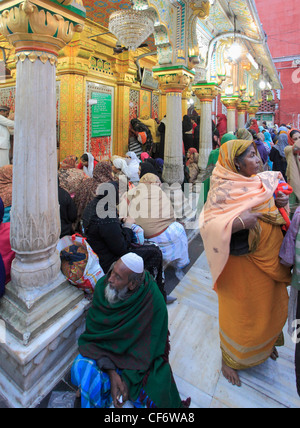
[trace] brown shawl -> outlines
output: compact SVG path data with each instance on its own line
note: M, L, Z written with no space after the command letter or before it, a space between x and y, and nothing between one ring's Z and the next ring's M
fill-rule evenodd
M11 165L7 165L0 168L0 196L3 201L4 205L5 208L11 206L12 204L12 188L13 170L13 166Z

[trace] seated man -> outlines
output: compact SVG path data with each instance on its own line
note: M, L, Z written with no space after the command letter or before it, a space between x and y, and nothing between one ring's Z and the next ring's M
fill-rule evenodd
M92 306L88 313L85 332L79 339L79 354L72 367L72 382L80 388L82 408L104 408L110 407L112 403L117 408L123 407L126 401L130 400L135 407L149 407L172 408L188 407L190 399L183 403L180 398L168 360L169 349L168 338L168 314L162 294L150 274L144 270L144 263L142 258L132 252L124 256L113 265L107 276L102 278L98 283L95 290Z

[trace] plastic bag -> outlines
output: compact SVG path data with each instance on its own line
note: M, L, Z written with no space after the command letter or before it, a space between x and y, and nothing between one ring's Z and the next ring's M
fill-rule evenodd
M87 242L86 239L81 236L76 234L72 236L66 236L61 238L57 245L57 249L60 253L68 247L72 246L73 242L79 243L86 247L88 254L88 258L84 272L81 278L74 281L70 278L66 277L69 282L89 294L92 294L98 281L105 275L103 270L100 265L98 257Z

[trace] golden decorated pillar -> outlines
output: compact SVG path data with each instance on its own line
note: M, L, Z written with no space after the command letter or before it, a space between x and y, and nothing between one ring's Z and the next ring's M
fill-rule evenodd
M238 119L238 129L241 129L245 127L246 121L247 108L248 108L250 101L241 100L239 104L237 105Z
M201 108L200 140L199 143L199 164L200 174L204 173L206 169L209 156L212 150L212 143L213 139L212 132L212 104L213 100L217 97L220 92L219 86L216 83L212 82L210 83L199 83L193 86L193 91L200 100Z
M60 161L70 155L76 155L79 159L85 151L85 132L86 108L86 76L88 75L90 63L90 58L93 52L93 42L81 40L81 35L77 33L73 37L72 42L62 49L59 54L59 60L57 70L57 76L60 81L60 116L59 120L60 130Z
M182 127L182 92L188 88L194 77L194 73L183 66L173 66L175 67L161 68L154 68L153 71L154 77L158 80L160 88L166 93L166 114L167 118L165 140L165 158L163 174L164 181L170 185L176 183L182 184L184 180L183 161L183 150L182 146L183 142Z
M1 301L0 317L6 331L6 342L0 346L0 391L5 395L11 407L25 407L34 406L39 398L47 394L69 367L77 351L76 331L82 322L85 304L81 293L65 281L61 271L61 263L57 245L60 235L60 222L58 198L56 138L56 67L59 53L72 39L75 33L82 31L85 17L85 10L80 0L65 0L51 1L47 0L17 1L4 0L0 4L0 31L15 48L16 56L16 82L13 186L11 221L11 245L16 254L12 265L11 280Z
M113 64L113 69L117 76L117 99L118 101L116 109L116 133L113 150L114 155L124 156L128 150L129 133L130 115L129 111L130 95L130 90L136 79L136 67L133 53L129 51L123 54L122 58L118 57Z
M256 115L259 110L259 105L252 105L250 104L247 109L248 115L249 115L249 119L255 119Z
M228 134L230 132L235 133L237 128L236 118L237 108L240 102L241 101L239 96L233 96L235 95L232 96L226 97L221 97L221 102L226 106L227 110L227 130Z

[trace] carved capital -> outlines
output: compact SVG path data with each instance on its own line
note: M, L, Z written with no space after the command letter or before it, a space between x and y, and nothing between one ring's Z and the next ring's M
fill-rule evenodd
M193 90L194 92L201 102L209 101L212 102L217 96L220 92L221 90L219 86L215 83L199 83L193 86Z
M153 75L156 80L158 80L160 89L166 93L173 92L178 92L182 93L186 89L187 89L194 79L194 73L186 68L176 67L171 67L163 69L153 69Z
M190 4L191 9L193 10L193 14L197 16L197 17L201 19L205 19L208 18L210 11L211 5L209 0L196 0Z
M221 101L227 108L228 109L237 109L237 106L240 104L241 100L238 96L233 96L231 97L223 97L222 96Z
M71 41L76 32L82 32L83 28L83 18L79 17L78 22L75 22L75 17L74 13L68 17L68 13L61 14L55 13L60 11L52 7L52 10L44 9L30 1L26 0L9 9L5 9L5 1L0 10L2 12L0 16L0 31L15 48L17 53L24 51L42 51L57 55L62 48ZM41 55L37 55L35 59L41 59ZM66 5L62 0L60 3Z

